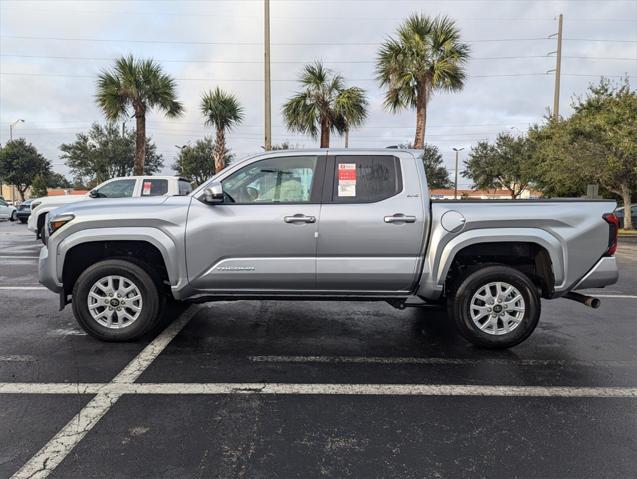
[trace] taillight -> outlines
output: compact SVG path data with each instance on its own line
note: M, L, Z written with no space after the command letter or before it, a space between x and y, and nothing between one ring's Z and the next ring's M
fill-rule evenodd
M616 215L612 213L607 213L603 215L603 219L608 223L609 227L609 232L608 247L607 254L612 255L616 252L618 243L618 232L620 224L618 219Z

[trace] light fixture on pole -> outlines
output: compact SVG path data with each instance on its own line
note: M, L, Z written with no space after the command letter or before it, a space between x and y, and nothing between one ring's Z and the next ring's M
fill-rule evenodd
M13 128L16 124L20 123L24 123L26 121L23 119L18 119L11 123L10 124L10 141L14 140L13 139Z
M458 181L458 166L459 152L463 150L465 148L454 148L456 147L452 148L455 152L455 171L454 192L454 199L457 199Z

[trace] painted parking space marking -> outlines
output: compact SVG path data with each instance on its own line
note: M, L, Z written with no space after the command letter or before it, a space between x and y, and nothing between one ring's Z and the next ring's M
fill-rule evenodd
M461 396L508 397L637 398L637 387L588 387L465 385L389 384L319 384L293 383L146 383L112 382L104 383L0 383L0 394L98 394L95 398L56 436L43 450L55 452L60 447L67 454L96 422L92 417L102 417L121 395L223 395L246 394L285 395L346 395ZM63 433L60 439L67 439L66 434L72 433L72 445L55 440ZM41 455L41 450L29 463ZM72 431L68 430L70 424ZM27 477L18 475L14 477Z
M50 291L46 288L41 286L0 286L0 290L23 290L27 291L38 290L43 290Z
M191 305L181 316L172 323L138 354L111 382L90 388L76 384L71 386L72 394L96 394L61 430L11 477L16 479L37 478L45 478L56 468L73 449L110 409L124 393L111 387L118 386L123 390L140 376L145 370L200 309ZM40 385L35 385L36 390L49 390L48 394L54 394L58 391L66 390L64 385ZM9 390L12 388L4 383L0 386L0 392ZM69 394L69 392L58 392L58 394Z
M347 356L289 356L265 355L263 356L248 356L248 360L252 362L271 363L311 363L334 364L374 364L389 365L393 364L402 365L408 364L421 365L496 365L519 366L573 366L596 367L637 367L637 360L573 360L551 359L531 359L483 358L477 359L463 358L427 357L381 357Z

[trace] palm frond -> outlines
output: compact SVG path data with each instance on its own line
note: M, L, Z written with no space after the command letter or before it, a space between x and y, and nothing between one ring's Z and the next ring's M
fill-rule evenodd
M216 86L215 90L209 91L202 96L200 107L202 113L205 118L205 124L219 130L225 131L231 129L241 123L244 118L244 110L239 101L234 95L226 92Z

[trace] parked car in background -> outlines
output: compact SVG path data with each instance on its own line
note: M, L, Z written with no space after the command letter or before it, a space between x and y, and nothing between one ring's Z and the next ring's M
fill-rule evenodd
M230 166L188 196L109 200L71 204L54 212L47 223L46 242L39 255L39 282L60 295L61 307L72 301L74 316L89 334L106 341L132 340L157 326L165 298L194 302L243 299L310 300L382 300L398 308L429 304L448 305L449 316L465 338L480 346L494 348L512 347L526 339L537 325L541 310L540 299L568 298L596 308L600 300L574 291L614 284L619 277L614 254L617 244L617 220L612 213L617 204L610 200L430 200L421 151L399 150L321 150L267 152Z
M31 213L31 204L33 200L29 199L21 202L17 208L16 213L16 217L22 224L27 223L29 217Z
M615 214L619 220L620 228L624 228L625 207L621 207L616 209ZM634 228L637 227L637 204L633 203L630 208L631 212L632 224Z
M115 178L105 181L84 195L68 195L36 198L31 202L31 214L28 220L28 229L36 233L36 239L42 238L47 215L53 210L68 204L93 199L168 196L188 195L192 190L191 182L183 178L172 176L131 176Z
M0 199L0 219L5 220L16 221L16 208L13 206L7 203L4 199Z

